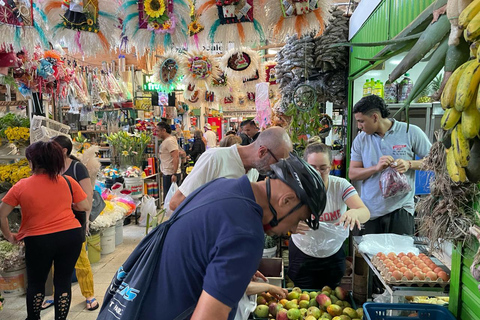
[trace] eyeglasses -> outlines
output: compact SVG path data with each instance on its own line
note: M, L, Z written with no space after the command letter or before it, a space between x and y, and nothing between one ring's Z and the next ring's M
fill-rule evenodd
M279 161L275 155L267 148L266 148L268 153L273 157L276 162L280 162Z

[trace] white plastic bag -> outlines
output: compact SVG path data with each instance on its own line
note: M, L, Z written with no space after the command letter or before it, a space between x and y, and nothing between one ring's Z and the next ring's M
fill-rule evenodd
M319 222L319 228L316 230L309 230L304 232L304 235L293 235L295 244L302 248L305 248L306 252L313 254L317 257L329 257L336 253L342 246L345 240L349 235L349 228L346 229L342 226L337 226L333 223Z
M164 205L164 209L166 210L165 215L167 219L171 216L173 212L169 207L169 203L175 193L178 189L178 186L176 182L173 182L165 198Z
M418 256L419 250L415 247L414 243L414 239L410 236L404 236L393 234L370 234L362 236L362 241L359 245L359 250L364 253L372 255L376 255L378 252L382 252L386 254L392 252L398 255L400 252L406 253L411 252Z
M245 292L238 304L237 311L234 320L247 320L250 314L255 310L256 306L256 295L252 295L248 296Z
M150 215L150 219L148 220L152 221L153 218L156 217L157 207L156 209L155 199L152 197L148 196L144 196L141 202L140 212L141 214L139 220L139 225L143 227L145 227L146 226L147 216Z

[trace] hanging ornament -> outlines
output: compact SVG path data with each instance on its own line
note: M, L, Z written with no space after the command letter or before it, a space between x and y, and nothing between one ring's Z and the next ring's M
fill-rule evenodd
M267 23L270 31L269 36L276 40L283 40L288 35L293 35L295 32L299 38L310 33L315 32L319 35L323 33L325 26L328 22L331 15L329 9L330 5L330 1L326 0L281 0L279 4L279 0L265 0L263 2L266 9Z
M250 92L254 94L254 93L256 89L256 85L260 83L265 82L265 68L263 64L264 63L260 63L254 74L250 77L244 79L243 82L246 92Z
M45 48L49 48L49 42L45 34L46 26L45 27L46 19L41 14L37 6L33 1L27 0L0 0L0 52L5 51L13 51L18 52L24 50L33 55L35 47L38 46Z
M175 90L177 86L181 81L182 74L179 61L176 60L178 55L171 51L167 51L157 62L153 69L153 77L154 81L160 84L160 91L164 92L169 93Z
M258 19L266 14L263 6L255 5L253 0L199 0L197 4L200 23L205 27L206 34L205 37L210 43L222 43L224 48L228 48L228 43L233 42L235 48L245 44L257 44L265 40L264 33L261 23Z
M70 53L79 53L86 56L92 56L99 53L108 52L113 48L117 46L120 39L121 32L118 19L115 13L118 8L115 1L107 0L74 0L66 1L58 0L46 0L43 4L42 10L48 18L49 26L52 33L52 40L56 42L63 42L68 48Z
M123 23L123 30L128 39L129 43L136 48L137 52L141 55L148 49L153 49L160 45L167 49L174 43L181 46L187 40L189 16L189 6L187 0L137 0L139 1L124 0L122 8L126 11Z
M192 85L198 90L210 90L211 85L214 78L218 78L219 74L218 66L214 58L205 52L199 52L194 51L190 52L186 52L185 56L182 63L185 75L183 81L188 86Z
M269 94L269 82L265 82L257 84L256 89L255 99L256 113L255 121L258 123L260 128L263 129L267 127L267 126L271 124L271 120L272 110L270 105Z
M229 50L222 58L220 62L220 69L224 72L226 76L234 82L238 82L255 77L257 74L260 67L260 62L261 58L257 51L254 51L248 48L242 47L243 48Z
M198 21L198 17L195 10L195 4L193 0L189 0L190 10L190 23L188 26L188 30L189 40L192 41L195 46L195 47L198 51L200 48L199 42L200 43L199 35L204 29L203 25Z
M317 102L317 96L314 88L307 84L301 84L297 86L293 94L293 102L296 107L299 111L305 112L311 110Z

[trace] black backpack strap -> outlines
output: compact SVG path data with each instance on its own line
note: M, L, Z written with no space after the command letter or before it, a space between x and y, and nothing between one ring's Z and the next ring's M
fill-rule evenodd
M73 192L71 184L67 177L64 176L66 175L62 175L62 176L65 180L67 183L69 187L70 192L72 197L72 204L74 201L73 196Z
M73 169L74 179L78 182L77 176L77 172L76 168L77 168L78 161L75 161Z

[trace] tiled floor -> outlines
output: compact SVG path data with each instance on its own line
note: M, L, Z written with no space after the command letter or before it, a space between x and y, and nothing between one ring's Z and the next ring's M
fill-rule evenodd
M94 276L94 283L95 295L101 306L103 300L104 294L114 274L118 268L127 258L143 237L145 233L145 228L134 225L124 226L123 243L115 248L114 252L110 254L101 256L101 260L97 263L92 264L92 269ZM86 306L85 299L82 295L78 284L76 283L72 285L72 300L68 320L96 320L100 308L94 311L87 311ZM3 311L0 311L0 319L4 320L22 320L26 319L26 310L25 295L17 297L5 297L5 303ZM54 320L54 308L52 307L41 312L42 319L49 320Z

